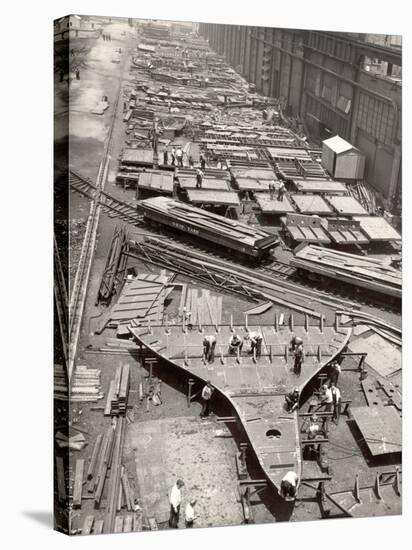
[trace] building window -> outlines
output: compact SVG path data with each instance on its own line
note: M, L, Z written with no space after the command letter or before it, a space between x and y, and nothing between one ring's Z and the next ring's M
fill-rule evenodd
M359 107L357 121L358 127L360 128L376 139L385 144L391 145L392 141L392 136L394 121L394 117L393 108L387 104L387 103L363 93L361 93L359 97Z

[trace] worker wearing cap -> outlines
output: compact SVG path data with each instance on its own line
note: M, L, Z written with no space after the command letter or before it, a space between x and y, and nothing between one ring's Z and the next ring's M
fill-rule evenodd
M178 528L178 525L180 513L180 507L182 498L181 491L182 487L184 486L184 482L180 479L178 479L172 488L169 497L170 507L169 528Z
M204 337L203 344L203 355L205 358L207 362L212 362L214 361L214 357L216 342L216 337L212 335L207 335Z
M335 384L335 386L338 382L339 376L341 372L341 368L338 362L337 361L333 361L330 366L330 380L331 384Z
M299 344L298 344L294 352L294 373L298 376L300 376L301 372L302 365L304 358L304 353L303 344L301 343Z
M277 200L282 202L283 200L284 195L286 190L285 185L283 181L281 181L278 190L278 195Z
M273 200L275 192L275 183L272 179L272 181L269 181L268 188L269 186L269 189L270 199Z
M332 394L333 415L332 417L333 423L334 421L337 425L339 421L341 408L341 393L334 383L332 383L331 386L330 390Z
M293 471L288 471L281 481L281 489L280 493L282 497L288 500L291 500L295 498L297 488L298 478L297 474Z
M237 333L233 333L230 338L229 343L229 354L237 354L237 353L239 349L239 353L241 352L243 345L243 341L239 336Z
M323 384L320 396L321 402L321 406L325 412L330 412L332 411L333 403L333 399L332 390L329 388L327 384Z
M193 528L194 521L198 518L199 518L199 515L196 515L194 509L195 506L197 501L195 499L191 499L186 505L185 510L185 524L186 528Z
M294 352L298 345L303 344L303 339L298 336L294 336L291 341L291 350Z
M317 414L313 414L310 418L308 429L306 431L308 441L309 440L313 440L317 438L320 434L321 428ZM310 444L305 446L305 454L308 459L317 458L319 450L319 445Z
M263 339L263 337L261 333L256 331L257 332L252 332L248 333L245 337L245 341L246 340L250 342L251 349L251 353L254 354L256 351L256 357L260 357L261 355L261 350Z
M299 398L300 395L299 388L295 386L294 390L285 396L286 406L288 412L292 412L296 409L298 408Z
M214 389L210 381L208 380L206 384L203 388L201 393L202 405L202 409L200 415L201 418L207 417L209 415L210 411L210 403L211 399Z
M203 173L201 169L199 167L196 171L196 189L201 189L203 180Z

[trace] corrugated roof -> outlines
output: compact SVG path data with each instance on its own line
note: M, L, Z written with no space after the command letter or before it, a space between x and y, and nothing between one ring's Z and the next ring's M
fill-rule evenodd
M339 154L353 149L357 150L355 147L348 142L339 136L337 135L333 137L323 141L323 143L337 154Z

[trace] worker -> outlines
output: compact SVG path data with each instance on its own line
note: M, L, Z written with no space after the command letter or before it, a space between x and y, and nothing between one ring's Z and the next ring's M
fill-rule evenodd
M80 70L78 69L77 68L75 72L76 76L76 79L79 80L80 80Z
M173 146L171 154L171 163L174 167L176 164L176 150Z
M203 153L200 153L200 164L201 170L205 170L206 165L206 161L205 157Z
M214 361L214 357L216 342L216 337L212 335L206 335L203 341L203 355L205 358L207 362L212 362Z
M176 152L177 164L179 167L183 167L183 151L181 147L178 147L177 151Z
M298 478L297 474L293 471L288 471L281 481L281 488L280 492L281 496L287 500L291 500L295 498L297 487Z
M195 499L191 499L186 505L185 510L185 524L186 528L193 528L194 521L199 518L199 515L196 515L194 509L195 506L197 501Z
M163 152L163 164L166 165L168 164L168 151L166 147L165 150Z
M337 425L339 422L341 407L341 393L338 387L333 383L332 382L330 390L331 390L332 395L332 399L333 411L332 421Z
M201 189L203 180L203 174L202 170L198 168L196 171L196 189Z
M203 388L201 393L202 405L202 409L200 415L201 418L207 417L209 415L210 411L210 403L211 399L214 389L209 379L206 384Z
M194 161L192 155L189 155L188 160L190 169L191 168L195 167L194 166Z
M295 387L294 390L285 396L286 406L286 408L288 412L292 412L298 408L300 394L299 389L298 387Z
M298 376L300 376L301 372L302 364L304 360L304 354L303 343L299 343L295 349L294 354L294 373Z
M269 181L269 185L268 183L269 189L270 199L272 200L274 199L275 187L275 182L273 181Z
M313 414L310 418L309 425L306 431L308 441L309 440L313 440L317 438L320 434L321 428L319 420L317 415ZM318 458L319 448L319 444L313 444L309 445L305 445L304 449L305 453L304 454L304 458L311 460Z
M286 189L285 190L285 185L283 181L281 181L278 190L278 195L277 200L282 202Z
M302 338L298 337L299 336L294 336L291 341L291 351L294 352L299 345L303 344L303 342Z
M182 314L184 325L190 330L192 330L193 327L192 322L192 316L191 312L187 310L186 306L184 306L183 309L183 316Z
M333 361L330 366L330 380L331 384L333 384L337 385L340 373L341 373L341 368L338 362L337 361Z
M322 387L320 396L321 404L320 402L320 407L326 412L330 412L332 411L333 403L333 397L331 389L330 389L326 383Z
M245 340L250 341L250 346L251 346L250 350L253 356L255 353L257 358L261 356L261 350L263 339L263 335L259 332L250 332L245 336Z
M237 333L233 333L230 338L229 343L229 354L236 354L236 355L241 353L243 346L243 341L239 336Z
M180 513L180 507L182 498L181 491L182 487L184 486L184 482L180 479L178 479L172 488L169 497L170 507L169 528L178 528L178 525Z

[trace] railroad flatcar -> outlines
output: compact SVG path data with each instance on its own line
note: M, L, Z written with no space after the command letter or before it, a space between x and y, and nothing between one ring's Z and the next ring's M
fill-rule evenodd
M139 201L137 207L139 212L143 213L144 220L171 227L220 246L251 258L261 260L269 254L271 249L279 243L278 237L258 228L251 227L238 221L226 218L166 197L162 196Z

